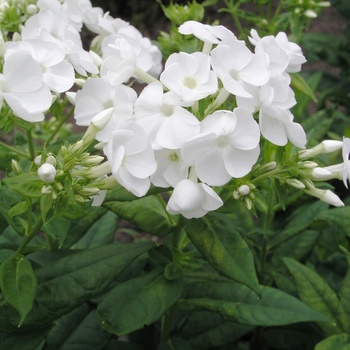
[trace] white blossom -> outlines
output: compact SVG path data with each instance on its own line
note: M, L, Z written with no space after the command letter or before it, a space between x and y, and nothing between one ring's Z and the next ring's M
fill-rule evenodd
M54 166L50 163L43 163L38 169L38 174L41 180L47 183L50 183L54 181L56 176L56 170Z

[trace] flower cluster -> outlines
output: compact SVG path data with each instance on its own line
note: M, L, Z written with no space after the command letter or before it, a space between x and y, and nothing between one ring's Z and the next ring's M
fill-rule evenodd
M75 107L74 115L77 125L89 127L82 141L87 144L96 138L107 159L102 169L138 198L147 193L151 185L174 189L166 207L170 214L181 214L188 218L199 217L223 205L223 201L212 187L227 185L232 179L243 178L250 173L260 157L260 142L262 138L278 146L284 146L289 142L302 149L306 144L306 135L301 125L295 122L291 109L296 103L289 73L299 72L305 59L299 46L289 41L285 33L260 38L256 31L252 29L249 41L255 50L251 51L246 43L238 39L231 31L221 25L213 26L189 20L178 27L181 34L194 36L202 43L200 51L190 53L180 52L171 54L162 68L160 50L131 25L120 19L115 19L86 0L73 1L39 0L15 40L3 44L3 70L0 76L0 102L5 101L16 116L31 122L42 121L55 96L64 92ZM46 162L38 168L39 177L50 184L57 174L53 163ZM80 32L84 24L95 36L90 53L83 48ZM253 193L249 190L255 186L242 185L234 193L234 198L245 198L248 207L252 206ZM82 87L76 92L69 92L74 83ZM146 84L141 91L140 83Z

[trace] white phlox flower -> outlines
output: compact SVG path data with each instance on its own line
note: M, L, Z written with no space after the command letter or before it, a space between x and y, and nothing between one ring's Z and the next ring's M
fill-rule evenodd
M228 111L217 111L212 114L207 116L201 123L201 131L199 135L194 137L188 141L182 146L181 151L182 157L187 164L195 167L198 178L203 182L211 186L220 186L226 184L232 177L237 178L243 177L249 173L259 157L260 150L259 146L260 136L259 126L254 119L251 113L244 109L240 108L236 108L234 112Z
M237 96L237 105L254 113L259 112L259 124L262 135L268 140L274 144L282 146L286 144L289 140L298 147L304 147L306 143L306 135L301 125L293 121L294 118L289 109L293 107L296 103L293 90L289 87L289 79L282 75L276 75L271 77L268 83L260 87L244 84L245 89L251 94L251 98Z
M243 83L248 83L254 86L261 86L268 82L270 74L267 68L267 63L264 55L258 55L253 53L247 48L245 44L239 41L234 41L227 45L219 45L211 51L211 62L213 69L221 81L225 89L236 96L251 97L251 95L243 88Z
M111 134L120 122L131 119L133 114L133 107L137 96L135 91L129 87L124 85L121 85L114 87L110 85L104 80L100 78L87 79L82 89L77 92L75 99L75 111L74 115L77 125L84 126L88 126L94 117L104 111L113 108L113 112L110 116L110 120L106 124L104 128L95 136L98 141L108 142Z
M344 137L343 141L343 145L342 152L343 162L342 177L344 185L348 188L348 181L350 177L350 158L349 160L350 154L350 139Z
M182 180L187 179L189 166L182 160L180 150L166 149L162 149L160 150L155 150L155 158L158 165L155 173L151 175L151 182L156 186L165 188L170 187L174 187Z
M27 20L22 29L21 34L23 40L36 39L41 39L45 41L51 41L62 48L65 52L66 58L73 66L78 73L86 77L87 73L98 74L98 69L94 63L92 58L88 52L83 49L82 41L79 32L71 23L65 12L61 9L51 9L47 8L39 11L38 13L32 16Z
M203 52L208 54L213 44L217 44L225 42L236 41L238 40L236 36L229 30L225 27L221 25L212 26L210 25L201 23L196 21L191 20L185 22L179 26L178 31L182 34L187 35L191 34L199 39L204 42L204 47Z
M155 172L157 165L155 160L153 151L142 128L133 121L125 121L119 125L117 129L113 130L110 139L105 145L103 149L111 168L112 174L120 184L135 195L140 197L146 194L150 186L150 176Z
M288 58L288 63L285 71L289 73L298 72L301 70L301 65L306 62L306 60L299 45L295 44L297 43L290 42L285 32L279 32L275 37L271 36L268 36L264 38L260 38L256 30L252 29L250 33L252 37L248 37L248 38L252 44L257 46L259 51L261 50L267 52L270 58L274 61L275 67L281 65L277 61L277 55L281 56L280 57L284 65L284 56L281 52L276 49L276 43L280 48L286 54ZM261 40L264 43L260 43Z
M181 214L188 219L201 217L205 215L210 211L216 210L223 205L223 202L213 189L204 183L197 183L189 179L184 179L176 185L165 209L172 215Z
M65 60L65 54L61 47L57 45L53 42L43 41L39 39L31 39L27 41L19 41L8 46L5 57L17 50L23 50L28 51L31 55L41 66L43 74L43 81L52 91L60 93L68 90L73 86L75 79L75 75L73 67L70 63Z
M126 39L117 37L116 35L111 35L106 37L102 43L102 48L103 60L101 64L100 75L110 84L114 86L127 82L133 75L135 71L137 58L135 53L131 45Z
M50 108L52 101L52 96L50 90L44 83L42 70L39 64L35 61L27 50L17 50L10 54L6 55L3 68L3 74L0 74L0 105L4 99L12 110L14 114L23 119L30 122L35 122L44 120L44 112Z
M137 123L141 125L147 134L154 149L166 148L171 149L179 149L185 141L199 133L200 128L198 119L190 112L181 106L181 101L177 95L171 92L163 93L163 89L162 84L158 82L154 82L145 87L138 98L135 103L134 111Z
M181 52L170 55L165 64L165 68L160 77L160 81L171 91L175 92L183 101L194 102L206 97L216 92L218 87L218 82L215 73L211 70L209 57L203 53L197 52L190 54Z

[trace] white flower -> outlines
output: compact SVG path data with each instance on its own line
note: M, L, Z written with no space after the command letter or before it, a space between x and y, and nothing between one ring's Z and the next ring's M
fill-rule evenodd
M17 42L10 45L7 49L5 56L6 57L17 50L27 50L31 55L40 65L42 69L44 82L52 91L60 93L68 90L74 85L75 77L73 66L65 60L65 53L60 46L50 41L45 41L38 39L28 39L30 40Z
M300 47L296 44L289 41L287 36L285 32L280 32L274 37L269 36L268 39L260 38L256 30L252 29L251 32L251 37L249 37L250 42L254 45L259 46L258 51L265 51L269 47L271 48L267 50L267 52L270 58L274 62L275 66L284 63L284 57L279 50L276 50L276 43L282 51L287 55L288 59L288 63L285 71L290 73L295 72L299 72L301 69L301 65L306 62L305 58ZM281 55L282 62L278 63L276 55ZM267 41L264 43L260 44L260 40ZM275 48L275 50L272 50L272 44ZM271 41L275 41L273 45Z
M270 78L268 83L260 87L244 84L246 91L250 93L251 97L245 97L237 96L237 105L247 109L253 113L259 112L259 124L262 135L268 140L274 144L282 146L286 144L289 140L298 147L304 147L307 141L305 132L300 124L293 122L293 116L289 109L296 104L293 91L289 86L289 80L281 75L276 75Z
M269 80L270 74L267 69L267 64L264 57L265 56L254 54L240 41L234 41L227 45L219 45L211 51L211 62L213 69L222 82L226 90L235 95L246 97L252 97L244 88L242 84L245 82L255 86L260 86L265 84Z
M151 175L151 181L155 186L164 188L169 187L174 187L182 180L187 179L189 166L182 160L180 150L165 149L155 150L155 158L158 165L155 173Z
M110 139L103 149L106 155L112 171L113 175L119 183L129 191L139 197L145 195L150 186L150 181L149 176L155 172L157 165L154 158L154 153L142 128L134 122L127 121L120 124L112 133Z
M4 98L14 114L27 121L33 122L42 121L44 118L44 112L51 106L52 100L51 92L44 83L42 70L39 64L34 60L29 52L25 50L18 50L6 56L3 68L3 75L0 74L0 106Z
M183 143L193 136L199 133L200 128L198 119L191 113L187 110L180 106L181 102L178 96L171 92L163 93L163 88L160 82L154 82L145 87L138 98L135 103L134 111L137 123L141 125L147 134L154 149L166 148L171 149L179 149Z
M244 109L236 108L234 112L226 111L217 111L205 118L201 123L201 131L199 135L194 137L184 144L181 150L182 157L187 164L195 166L196 171L199 179L209 185L218 186L226 184L232 177L239 178L248 174L258 158L260 151L259 146L260 134L258 125L251 114Z
M96 136L97 140L105 142L109 140L110 135L120 121L131 119L133 112L133 105L136 99L136 92L132 89L124 85L113 87L104 80L100 78L87 79L82 89L77 92L75 100L75 111L74 118L76 119L77 125L84 126L88 126L94 117L104 111L113 108L113 112L110 117L110 120L106 123L104 128Z
M39 167L37 171L39 176L41 180L47 183L50 183L54 181L56 176L56 170L54 166L50 163L44 163Z
M221 199L212 188L205 184L201 183L196 183L188 179L184 179L177 184L168 202L166 209L171 215L181 214L188 219L201 217L205 215L210 211L216 210L224 204Z
M216 92L218 87L217 78L215 74L210 68L210 60L208 56L201 52L197 52L190 54L181 52L170 55L166 62L164 70L160 77L160 81L171 91L175 92L184 101L190 101L194 102L206 97Z
M349 158L350 154L350 139L348 138L344 138L343 140L343 144L342 153L343 161L342 178L345 186L348 188L348 181L350 177L350 162Z
M238 40L234 34L224 26L220 25L213 26L195 21L190 20L180 25L178 29L181 34L187 35L191 34L199 39L204 42L203 52L208 54L213 44L225 43Z

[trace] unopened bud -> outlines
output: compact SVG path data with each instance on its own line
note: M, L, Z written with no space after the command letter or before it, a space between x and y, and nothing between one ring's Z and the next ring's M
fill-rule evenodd
M288 185L289 185L297 189L304 189L306 187L304 183L301 181L297 179L287 179L286 181Z
M80 194L84 196L92 196L97 194L100 190L99 188L93 187L84 187L79 191L79 195Z
M83 149L84 145L83 141L81 140L78 141L74 144L71 146L70 150L73 154L74 153Z
M317 13L315 11L308 9L307 9L304 14L305 14L306 17L310 18L314 19L312 18L317 18Z
M319 180L324 179L329 179L327 178L332 177L332 172L324 168L319 167L312 169L312 175L314 178Z
M15 32L12 37L12 41L14 42L18 42L21 41L21 35L17 32Z
M298 162L298 165L302 168L308 169L312 169L318 167L318 164L316 162L310 161L301 161L303 162Z
M267 163L261 166L259 169L260 172L266 172L276 169L277 165L278 164L274 161Z
M37 166L40 166L41 165L42 157L43 156L39 155L35 157L34 162Z
M50 164L54 165L56 164L56 160L54 156L50 155L46 158L46 163L50 163Z
M41 192L43 195L47 195L52 193L53 191L53 190L52 186L48 185L44 185L41 190Z
M38 10L37 6L33 4L29 4L26 9L26 10L29 15L33 15L37 13L38 11Z
M342 141L332 140L325 140L321 142L321 143L314 147L310 149L302 150L298 152L300 158L302 159L312 157L322 153L330 153L338 150L342 148L343 144L343 142Z
M74 200L78 203L85 203L85 200L83 196L79 195L74 195Z
M41 180L45 182L50 183L54 181L56 176L56 170L54 166L52 164L48 163L44 163L43 166L42 164L38 170L38 174Z
M244 203L248 210L251 210L252 208L252 201L249 197L245 197L244 199Z
M84 166L98 165L99 164L104 160L104 157L95 155L91 155L87 157L80 162L81 165Z
M20 165L17 160L12 159L11 162L12 169L15 174L18 175L22 174L23 172L23 171Z
M90 49L89 53L92 58L94 64L98 67L100 67L102 63L102 59L98 54L91 50Z
M250 192L250 187L247 185L242 185L236 190L243 196L245 196L249 194Z
M316 188L314 188L310 190L305 190L303 191L331 205L338 207L344 206L344 204L336 194L329 190L320 189Z

